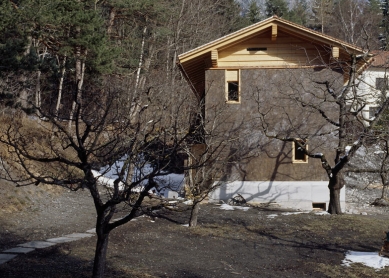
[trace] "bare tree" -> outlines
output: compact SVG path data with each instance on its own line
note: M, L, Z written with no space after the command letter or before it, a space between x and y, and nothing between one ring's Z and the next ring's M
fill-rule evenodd
M96 226L97 240L93 272L93 277L103 277L107 251L109 234L115 228L144 213L149 213L155 208L161 205L158 198L153 198L148 191L157 186L153 179L169 174L169 165L176 155L187 147L188 139L191 133L189 116L185 113L197 109L197 105L193 105L191 93L175 101L174 110L166 109L172 100L165 97L163 90L149 89L147 93L139 92L137 105L141 108L130 116L126 111L126 99L115 82L112 81L97 92L89 92L91 97L82 102L76 102L74 118L71 131L68 130L67 124L59 120L54 112L50 114L36 108L48 121L32 122L29 118L10 117L4 120L0 141L8 148L9 154L7 161L3 161L2 178L15 182L20 186L43 183L57 185L76 191L81 188L88 189L93 199L97 215ZM112 170L116 176L112 184L105 184L102 175ZM127 180L128 165L133 165L132 169L136 169L138 174ZM114 217L119 212L121 219L114 222ZM37 125L36 129L30 129L31 125ZM85 91L94 89L86 87ZM122 163L116 164L120 158ZM157 142L159 147L155 148ZM100 174L95 170L100 170Z
M287 73L290 83L278 84L279 94L271 97L273 100L264 100L262 95L257 89L256 100L258 107L258 113L262 129L267 137L287 142L293 142L301 152L311 158L319 159L324 170L329 180L330 199L328 212L334 214L341 214L340 197L340 191L344 185L342 174L344 168L373 131L389 104L389 100L385 98L373 118L369 119L364 117L361 113L368 100L368 95L362 95L358 92L359 76L357 64L367 63L369 53L361 55L350 54L350 58L347 68L343 65L348 81L343 85L343 73L337 76L331 65L326 69L322 69L319 74L291 70ZM270 107L267 103L273 103ZM333 158L334 164L330 163Z

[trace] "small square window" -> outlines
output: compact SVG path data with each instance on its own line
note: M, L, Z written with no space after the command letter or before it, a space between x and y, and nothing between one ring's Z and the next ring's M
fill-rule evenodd
M239 74L239 70L235 69L236 70L226 70L225 75L226 85L226 101L230 103L240 103L240 93Z
M313 210L317 210L326 211L326 203L312 203L312 206Z
M237 81L228 81L228 101L240 102L239 101L239 82Z
M375 86L377 90L387 90L388 88L388 79L386 78L376 78L376 86Z
M302 148L295 142L293 142L293 147L292 154L293 152L292 162L295 163L307 163L308 161L308 157L305 152L303 148ZM306 148L304 149L308 149L308 145L305 143L301 141L302 142L298 142Z
M375 117L375 113L378 111L379 107L375 107L371 106L370 108L369 106L369 119L371 119Z

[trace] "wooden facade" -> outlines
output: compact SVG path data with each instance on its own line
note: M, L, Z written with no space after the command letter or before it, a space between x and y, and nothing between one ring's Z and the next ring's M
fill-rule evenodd
M309 208L314 203L326 203L327 194L323 200L314 194L323 191L311 189L320 185L326 188L327 178L319 160L305 158L298 154L293 143L271 140L264 135L256 115L259 105L272 105L279 108L282 113L272 108L269 124L273 126L298 123L302 132L307 134L313 130L326 130L326 121L319 115L315 115L303 108L296 105L292 98L285 99L282 95L305 97L309 98L309 91L326 90L318 85L322 81L328 81L335 86L341 88L348 76L347 68L350 63L350 54L360 55L364 53L360 48L277 17L272 17L187 52L179 55L179 66L192 89L205 102L204 117L209 125L217 126L219 136L231 137L231 149L236 150L245 145L253 155L233 167L228 167L227 180L234 181L233 189L224 189L218 193L221 199L229 198L233 193L245 193L245 199L257 202L268 202L278 200L290 206ZM320 150L324 145L333 148L331 140L319 139L308 142L310 150ZM357 65L361 72L364 67L364 63ZM293 195L291 192L300 192ZM279 182L277 186L273 182Z
M340 67L349 61L350 54L363 54L362 49L353 45L274 16L265 20L187 52L179 55L179 66L189 82L193 90L199 95L203 94L205 87L205 71L209 69L240 68L289 68L316 67L322 65L332 65L335 67ZM360 70L363 70L364 62L359 65Z

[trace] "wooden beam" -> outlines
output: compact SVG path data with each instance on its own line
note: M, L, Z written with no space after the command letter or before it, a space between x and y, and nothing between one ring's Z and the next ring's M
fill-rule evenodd
M274 41L276 40L277 36L277 26L276 24L272 24L272 35L271 40Z
M332 57L335 58L339 58L339 48L337 47L332 47Z
M211 55L212 67L217 68L218 66L218 51L219 50L215 49L211 51Z

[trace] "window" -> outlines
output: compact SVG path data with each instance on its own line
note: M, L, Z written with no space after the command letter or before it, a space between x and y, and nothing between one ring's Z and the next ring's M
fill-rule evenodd
M386 78L376 78L376 86L375 86L377 90L387 90L388 88L388 79Z
M312 203L312 206L313 210L317 210L326 211L326 203Z
M379 107L375 107L371 106L369 108L369 119L371 119L375 117L375 113L378 111Z
M226 96L227 102L234 103L239 103L240 101L240 94L239 75L239 70L226 70Z
M240 102L239 101L239 85L238 81L228 81L228 101Z
M308 161L308 157L305 153L303 149L295 142L293 142L293 148L292 152L293 152L292 162L295 163L307 163ZM308 149L308 145L302 141L298 142L305 147L307 149Z

